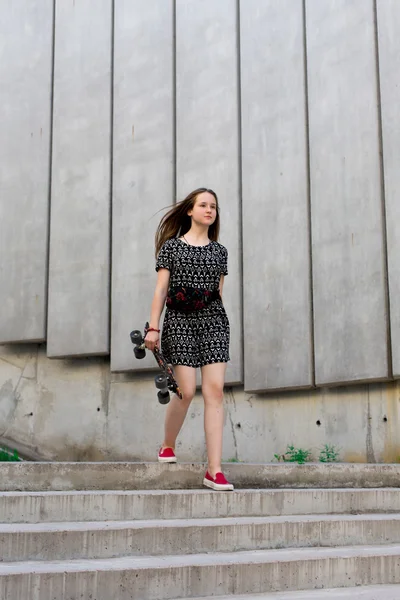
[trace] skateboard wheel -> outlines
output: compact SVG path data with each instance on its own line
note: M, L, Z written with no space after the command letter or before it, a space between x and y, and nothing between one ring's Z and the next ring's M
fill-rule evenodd
M146 356L146 352L144 348L135 347L134 350L134 354L137 359L142 359Z
M170 401L170 395L168 391L166 392L159 391L158 394L157 393L159 403L164 405L169 403Z
M162 390L162 389L166 389L168 386L168 381L166 376L162 374L161 375L157 375L155 378L155 382L156 388Z
M132 343L136 345L141 345L143 342L143 338L142 334L139 330L135 330L130 333L130 338Z

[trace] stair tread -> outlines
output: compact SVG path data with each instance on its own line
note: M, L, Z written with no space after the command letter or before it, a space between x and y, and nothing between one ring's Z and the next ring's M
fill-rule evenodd
M59 490L37 491L0 491L0 497L26 496L31 497L62 496L107 496L111 495L122 496L161 496L165 495L182 496L207 495L215 496L215 491L208 489L150 489L136 490L90 489L88 490ZM373 493L377 491L382 492L391 492L400 491L400 487L386 487L350 488L330 487L320 488L316 487L302 488L291 487L279 488L256 488L236 489L226 495L232 497L239 495L246 495L256 493L266 495L277 494L282 495L293 492L300 493L335 493L352 494Z
M161 464L155 461L144 462L82 462L30 462L0 463L0 489L7 491L45 491L51 488L59 490L126 489L201 489L206 467L205 463L183 462L172 465ZM237 489L242 488L316 488L399 487L400 477L400 464L336 463L308 463L301 465L294 463L224 463L224 470Z
M228 517L169 519L123 520L79 521L61 521L34 523L0 523L0 534L8 533L78 531L97 531L133 529L200 527L219 527L287 523L344 522L357 522L400 521L400 513L370 513L365 514L293 515L271 516Z
M184 555L158 556L134 556L100 559L40 561L0 562L0 576L13 574L30 573L75 572L104 570L113 571L137 569L161 569L192 566L200 567L222 565L257 564L283 562L294 562L300 560L313 560L380 556L400 556L400 544L389 544L388 545L372 546L317 547L310 548L259 550L246 551Z
M196 598L190 598L190 600L293 600L348 600L352 599L359 600L398 600L400 597L400 584L391 584L389 585L382 585L362 586L343 588L320 589L285 592L272 592L256 594L219 596Z

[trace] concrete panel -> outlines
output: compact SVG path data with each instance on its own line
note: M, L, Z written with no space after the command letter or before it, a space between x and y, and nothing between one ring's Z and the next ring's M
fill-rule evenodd
M400 200L399 196L400 182L399 166L400 160L400 89L398 83L398 79L400 71L400 41L399 37L400 23L400 3L395 0L377 0L377 10L381 103L385 193L387 224L388 269L389 281L391 328L393 371L395 377L400 377L400 237L399 233L400 213Z
M245 385L247 391L308 387L312 385L311 315L308 198L308 179L305 92L303 7L300 0L246 0L241 2L241 68L243 187L243 238Z
M77 3L56 1L56 30L55 49L52 185L48 333L47 354L51 357L102 354L109 352L109 287L111 118L111 82L112 0L81 0Z
M178 199L183 199L189 192L198 187L212 188L218 193L221 209L221 243L227 247L229 255L229 274L224 285L224 300L231 325L231 342L230 351L231 361L228 366L226 381L230 383L240 382L243 376L242 371L241 293L242 281L240 264L241 212L240 208L238 70L237 0L201 0L176 0L176 61L177 185Z
M0 303L1 309L0 342L39 341L46 339L47 257L49 178L51 115L53 0L3 0L0 5L0 95L1 117L0 146Z
M174 137L173 128L173 0L119 0L115 5L114 109L113 194L112 301L111 367L113 371L123 371L155 367L155 361L151 355L138 362L133 356L129 335L130 329L142 329L150 314L150 308L156 281L154 249L154 234L162 214L157 211L173 203L174 175L173 158Z
M379 151L379 124L377 102L376 57L373 2L362 0L306 0L306 15L309 103L312 234L316 383L323 384L385 379L388 375L387 339L381 181Z

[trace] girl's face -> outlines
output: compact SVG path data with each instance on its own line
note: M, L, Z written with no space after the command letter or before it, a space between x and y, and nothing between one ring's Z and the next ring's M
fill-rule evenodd
M194 205L192 209L188 211L188 216L191 216L194 221L199 224L209 226L213 224L216 218L217 214L217 203L214 196L208 192L203 192L196 197Z

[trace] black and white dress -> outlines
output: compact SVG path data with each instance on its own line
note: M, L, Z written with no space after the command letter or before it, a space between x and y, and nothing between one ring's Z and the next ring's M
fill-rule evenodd
M173 365L184 365L197 368L212 363L229 362L229 351L230 329L228 318L221 299L216 299L204 308L190 313L185 313L166 307L161 339L161 349L168 362ZM204 246L193 246L178 238L168 239L163 245L156 260L156 271L163 267L170 271L170 287L186 286L213 291L219 287L221 274L228 275L227 263L228 255L227 249L218 242L212 241Z

